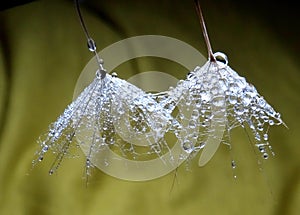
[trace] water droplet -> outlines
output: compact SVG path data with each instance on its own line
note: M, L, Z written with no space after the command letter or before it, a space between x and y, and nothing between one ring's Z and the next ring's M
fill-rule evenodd
M195 73L193 72L189 72L187 75L187 79L193 79L195 75Z
M277 112L277 114L276 112L274 116L276 119L280 119L281 115L281 114Z
M244 99L242 101L245 106L247 106L251 103L252 99L252 98L249 94L245 94L242 98Z
M92 52L95 52L96 50L96 44L93 39L89 38L87 42L88 49Z
M235 105L234 109L235 109L236 114L241 115L243 115L244 111L244 107L240 104L236 104L238 105Z
M262 97L258 98L258 102L257 100L259 106L263 108L266 106L266 101L262 98L264 97Z
M213 87L211 88L211 92L213 95L217 95L218 93L219 92L217 87Z
M234 94L230 94L228 98L230 104L234 104L233 105L237 103L237 96Z
M258 145L258 148L261 153L265 153L266 152L265 147L264 145L260 145L259 147Z
M211 98L210 93L204 90L201 90L200 92L201 98L204 102L208 102Z
M229 83L229 88L230 92L234 93L232 94L237 94L239 90L239 88L237 84L235 83Z
M42 148L42 152L45 153L48 151L49 147L50 146L46 145Z
M206 119L201 123L202 127L209 127L211 123L210 120Z
M112 72L111 76L115 78L118 77L117 73L116 72Z
M189 127L193 129L194 128L196 128L196 124L195 120L191 120L189 123Z
M199 146L199 149L201 149L205 147L206 143L205 142L201 142Z
M185 140L183 144L182 145L183 149L188 153L189 153L193 152L193 148L194 150L192 142L188 140Z
M259 131L263 131L263 123L262 125L261 123L257 125L257 130Z
M194 111L193 109L192 115L191 113L192 118L198 118L199 116L199 112L196 108Z
M219 52L217 52L213 54L217 61L219 67L221 68L225 68L228 64L228 60L227 56L223 53Z
M266 153L263 153L263 157L264 159L268 159L269 157L268 153L264 152Z
M255 133L255 138L258 142L259 140L260 142L261 138L259 133Z
M263 137L263 138L266 142L268 139L268 134L264 134Z
M149 112L153 112L155 110L155 106L154 103L148 103L147 105L147 109Z
M54 171L52 168L49 172L49 175L53 175Z
M231 165L234 170L236 167L236 163L233 159L231 162Z
M216 97L215 96L212 100L212 104L217 107L221 107L225 105L225 101L224 97L220 96Z

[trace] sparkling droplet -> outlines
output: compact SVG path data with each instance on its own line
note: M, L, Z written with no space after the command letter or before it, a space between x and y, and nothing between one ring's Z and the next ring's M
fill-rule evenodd
M221 107L225 105L225 101L224 97L220 96L216 97L215 96L212 100L212 104L217 107Z
M251 102L252 101L252 97L248 94L245 94L243 97L243 102L244 106L248 106Z
M182 145L183 149L188 153L194 152L193 151L194 148L192 142L188 140L184 141L184 143Z
M205 142L201 142L199 146L199 149L201 149L205 147L206 143Z
M221 68L225 68L228 64L228 60L227 56L223 53L219 52L217 52L213 54L216 59L218 64L220 67Z
M231 91L233 94L237 94L239 91L240 90L237 84L235 83L230 83L229 86L230 93Z
M260 145L258 148L261 153L265 153L266 152L265 147L264 145Z
M266 153L263 153L263 157L264 159L268 159L269 157L268 153L264 152Z
M268 134L264 134L263 137L263 138L266 142L268 139Z
M208 102L211 98L210 93L204 90L203 90L200 92L201 98L204 102Z
M213 87L211 88L211 92L213 95L217 95L218 93L219 92L217 87Z
M88 48L91 52L95 52L96 50L96 44L93 39L89 38L87 43L88 47Z
M233 159L231 162L231 165L234 170L236 167L236 163Z
M118 77L117 73L116 72L112 72L111 76L115 78Z
M234 94L230 94L228 98L230 104L234 104L233 105L237 103L237 96Z
M42 148L42 152L45 153L48 151L49 147L50 146L46 145Z
M191 113L192 118L198 118L199 116L199 112L196 108L194 111L193 109L192 115Z
M234 109L235 109L236 114L241 115L243 115L244 111L244 107L240 104L236 104L238 105L235 105Z
M258 124L257 127L258 132L259 131L263 131L263 124Z
M189 127L193 129L194 128L196 128L196 122L193 120L192 119L189 123Z
M259 133L255 133L255 138L258 142L259 140L260 142L261 138Z
M277 114L276 112L274 117L277 119L280 119L281 115L281 114L277 112Z
M266 102L262 97L258 99L258 105L263 108L266 106Z
M195 75L195 73L193 72L189 72L187 75L187 79L193 79Z

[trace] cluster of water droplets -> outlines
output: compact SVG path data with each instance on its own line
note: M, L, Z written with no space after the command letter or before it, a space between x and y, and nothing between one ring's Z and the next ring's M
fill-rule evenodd
M265 159L269 158L269 154L275 155L268 140L268 135L269 127L275 125L285 125L281 118L280 113L276 112L272 107L257 91L255 87L251 84L247 82L245 78L240 76L232 69L227 65L225 67L220 69L219 72L221 76L220 82L226 87L225 93L226 101L226 106L227 124L226 129L230 131L232 129L239 126L243 127L248 126L253 134L255 145L261 153L263 158ZM220 56L227 61L227 57L222 53L215 53Z
M116 74L100 76L98 72L92 83L88 86L84 90L49 127L49 131L39 138L40 149L37 153L37 158L32 162L35 164L43 159L46 153L51 150L56 156L49 173L53 174L60 165L65 156L72 155L74 149L80 147L86 155L86 169L87 175L94 163L100 159L107 165L109 158L105 157L104 150L111 150L127 158L137 160L153 155L160 158L166 153L170 153L170 146L165 135L169 132L173 133L182 149L182 159L193 157L202 149L198 165L203 166L211 159L221 143L225 143L224 132L228 133L234 128L248 126L253 134L256 146L266 160L273 151L268 141L268 131L270 126L284 124L279 113L274 110L256 90L254 86L246 82L245 78L241 77L228 66L227 57L222 53L215 53L216 61L208 61L201 67L197 67L187 75L187 79L179 81L175 87L169 89L169 91L157 94L146 93L140 89L124 80L118 78ZM161 162L175 162L170 155L171 160Z
M49 131L40 137L38 141L41 147L37 154L37 159L33 161L34 165L38 161L42 161L47 151L51 150L56 156L49 173L52 174L57 170L65 156L72 155L72 149L81 147L87 157L86 162L87 173L93 165L93 161L101 151L110 149L125 156L131 155L131 158L136 159L140 156L154 154L159 157L165 152L170 150L164 138L164 134L172 127L174 119L149 95L145 93L140 89L133 85L119 78L114 74L111 75L107 74L104 78L97 76L94 80L65 110L54 123L49 126ZM107 158L102 158L103 162L106 162Z
M279 113L275 111L257 91L253 85L247 82L245 78L240 76L228 66L228 60L225 54L218 52L214 54L216 61L208 61L201 67L197 66L194 70L190 72L185 80L180 80L175 88L171 87L165 94L159 94L158 99L164 108L168 109L170 113L176 112L176 121L181 125L177 132L177 137L180 141L183 149L190 154L196 153L203 148L198 164L201 166L205 165L212 157L221 143L230 144L227 138L231 130L237 127L248 127L251 131L253 135L255 144L264 159L268 159L269 154L275 155L268 140L268 132L270 126L284 124ZM232 167L235 168L236 164L232 160Z

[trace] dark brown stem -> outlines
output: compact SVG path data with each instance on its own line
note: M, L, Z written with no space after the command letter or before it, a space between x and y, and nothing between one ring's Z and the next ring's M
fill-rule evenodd
M205 41L207 47L208 55L208 59L211 61L215 62L216 60L215 55L214 57L213 53L209 38L205 24L205 23L201 9L200 3L199 0L195 0L195 4L197 13L198 15L202 30Z
M103 60L99 57L97 52L96 49L96 45L94 41L90 36L89 34L83 18L81 13L79 4L79 0L74 0L75 5L78 17L83 30L87 39L88 47L91 52L93 52L96 58L97 62L99 66L99 72L101 76L102 80L105 77L106 73L105 69L103 67Z

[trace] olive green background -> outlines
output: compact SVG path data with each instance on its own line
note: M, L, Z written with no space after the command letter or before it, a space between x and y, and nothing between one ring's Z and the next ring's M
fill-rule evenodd
M131 182L119 180L95 170L88 186L85 186L84 173L84 157L67 159L56 174L50 177L47 173L51 162L51 157L32 170L31 163L37 147L36 141L41 133L45 132L50 122L54 121L72 99L74 87L82 69L92 56L87 50L84 36L77 18L72 1L48 1L34 2L1 11L0 16L1 43L0 51L0 215L36 214L40 215L119 214L162 214L166 215L193 214L274 214L279 215L298 214L300 210L300 146L299 142L300 78L298 51L299 45L297 31L299 25L292 15L285 14L285 19L278 23L280 5L262 10L259 4L251 6L251 11L247 6L229 1L203 1L202 7L214 51L223 51L228 55L230 66L256 86L258 90L275 109L280 112L289 129L279 126L272 127L269 134L276 156L269 159L260 168L257 164L257 159L244 132L240 128L233 132L232 141L233 149L231 154L239 165L234 173L230 166L230 154L226 146L221 146L211 161L204 168L197 168L195 159L188 165L181 166L178 170L176 179L174 172L159 179L146 182ZM155 34L173 37L188 43L206 54L204 43L192 0L178 1L165 0L143 1L86 1L81 7L89 30L100 50L113 43L131 36ZM151 70L165 71L184 79L185 72L174 63L149 58L134 61L120 67L118 73L120 77L126 79L136 73ZM237 175L237 179L233 179L233 173Z

